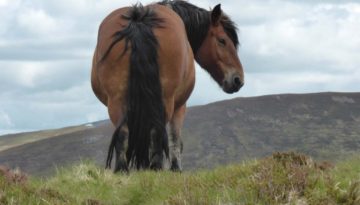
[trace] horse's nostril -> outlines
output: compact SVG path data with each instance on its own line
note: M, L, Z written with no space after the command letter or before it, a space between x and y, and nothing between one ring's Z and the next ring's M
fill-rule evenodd
M242 84L240 78L241 77L235 76L233 79L233 81L236 86L240 86Z
M237 90L239 90L242 86L243 88L244 83L241 81L240 76L234 76L233 79L233 88Z

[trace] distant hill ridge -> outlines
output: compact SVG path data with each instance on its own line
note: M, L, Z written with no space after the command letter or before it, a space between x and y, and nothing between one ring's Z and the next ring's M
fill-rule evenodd
M185 169L207 168L254 158L260 158L277 151L298 151L309 155L319 160L338 160L359 152L360 148L360 93L330 93L298 94L286 94L232 99L213 103L207 105L190 107L187 114L183 131L184 145L183 164ZM71 131L66 129L47 131L48 135L44 136L44 132L31 133L32 142L22 143L27 137L26 133L12 136L13 141L19 140L10 148L0 152L0 164L5 164L14 167L18 166L27 172L39 174L47 173L55 165L62 165L76 162L82 159L90 159L102 165L104 164L105 156L113 128L109 121L103 121L87 125L71 127ZM10 143L3 140L8 138L0 137L0 150Z

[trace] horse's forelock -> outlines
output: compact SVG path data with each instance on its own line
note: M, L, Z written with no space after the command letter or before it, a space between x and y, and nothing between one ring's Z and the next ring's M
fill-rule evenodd
M235 23L230 19L227 15L223 14L221 19L220 21L224 29L224 30L228 36L232 41L236 49L239 45L239 38L238 40L237 30L238 30Z

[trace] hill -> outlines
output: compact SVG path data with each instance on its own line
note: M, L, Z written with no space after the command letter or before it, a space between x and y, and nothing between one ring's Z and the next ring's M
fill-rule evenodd
M165 171L158 172L146 171L133 172L127 175L121 174L114 175L110 171L99 168L91 163L82 163L70 168L59 170L56 175L45 180L33 178L28 179L19 173L15 173L8 170L0 172L0 204L85 204L89 205L122 204L142 205L163 204L175 204L179 205L194 204L287 204L330 205L334 204L343 205L360 205L360 158L351 158L339 164L334 168L317 163L305 156L292 153L278 153L258 161L250 161L241 165L230 165L213 170L192 172L176 173Z
M223 164L249 159L263 157L277 151L287 151L291 150L307 154L319 160L338 160L360 150L360 93L316 93L314 94L303 94L275 95L246 98L241 98L209 104L209 105L190 108L189 114L186 119L184 133L186 138L185 153L186 163L194 164L198 167L210 167L214 164Z
M332 161L341 160L360 151L360 93L318 93L316 94L293 94L275 95L245 98L238 98L189 108L185 121L183 132L184 144L183 163L185 170L214 167L220 165L256 158L261 158L277 151L287 151L291 150L307 154L318 160L328 160ZM62 165L76 163L83 159L90 159L103 166L107 148L113 129L108 120L70 128L74 131L64 132L67 128L62 129L61 133L56 130L52 132L43 139L35 140L37 133L31 133L33 141L29 143L18 143L7 149L0 152L0 164L5 164L11 167L19 167L29 173L39 175L47 173L55 165ZM5 138L10 140L10 136L1 136L0 141L0 151ZM12 135L11 139L22 142L18 135ZM22 134L21 139L25 139L27 134Z

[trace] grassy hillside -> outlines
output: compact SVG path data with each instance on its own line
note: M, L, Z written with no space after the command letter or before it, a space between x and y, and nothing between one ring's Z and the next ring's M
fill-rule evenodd
M338 164L334 167L327 163L316 163L306 156L292 153L278 153L262 160L252 161L238 165L232 165L215 169L211 171L203 171L176 173L165 171L161 172L143 171L133 171L128 175L120 174L114 175L110 171L101 169L90 163L84 163L65 169L60 169L55 176L43 180L32 178L26 179L18 173L4 174L0 178L0 204L87 204L91 205L108 204L215 204L324 204L339 204L356 205L360 204L360 157L355 157Z
M275 95L245 98L241 98L213 103L208 105L190 108L183 128L184 142L184 167L211 167L218 165L238 162L242 160L265 157L274 152L294 151L307 154L318 160L329 160L333 161L340 160L352 155L360 149L360 93L317 93L315 94Z
M183 157L183 166L185 170L192 170L210 168L256 158L262 158L278 151L282 152L293 151L307 154L317 160L327 160L333 162L340 161L360 151L360 93L315 93L317 94L275 95L233 99L189 108L187 113L182 132L184 148ZM4 164L12 168L19 167L29 173L40 176L52 174L54 165L59 166L76 163L83 159L89 159L100 165L104 165L108 146L114 129L108 120L94 123L89 126L84 125L67 129L55 130L49 135L42 132L28 133L0 137L0 164ZM36 140L30 143L23 140Z
M0 151L1 151L15 147L29 143L54 137L84 130L90 128L85 125L81 125L79 126L75 126L52 130L48 130L33 132L24 133L16 134L11 134L0 136Z

